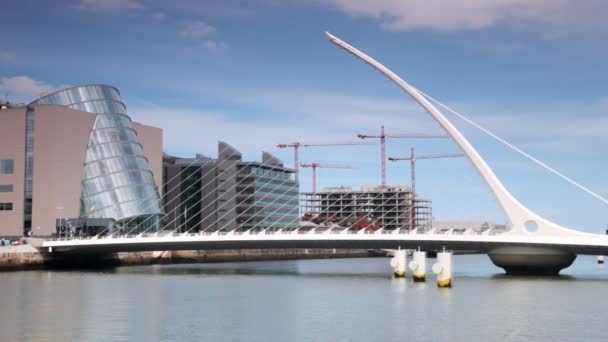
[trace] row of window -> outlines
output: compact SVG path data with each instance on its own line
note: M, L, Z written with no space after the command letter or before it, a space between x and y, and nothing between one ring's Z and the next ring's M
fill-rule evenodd
M121 219L146 214L155 215L161 212L158 199L146 199L146 200L121 203L118 205L114 205L101 209L94 209L89 212L88 217L93 218L105 218L112 217Z
M80 86L66 89L43 97L37 101L41 104L54 104L63 105L76 103L93 100L111 100L122 101L119 92L113 87L105 85L87 85L85 86Z
M268 191L256 190L254 195L264 195L266 199L267 198L272 197L276 197L293 198L298 196L297 192L287 191Z
M108 158L130 155L142 156L144 155L142 147L139 143L131 142L113 142L109 143L100 145L93 145L88 148L86 155L85 162L89 163L91 162Z
M0 203L0 211L9 211L13 210L13 203Z
M84 196L88 196L120 187L136 185L137 184L154 184L153 176L150 172L144 171L132 171L126 171L109 174L86 180L83 183Z
M0 161L0 174L13 174L14 172L14 160L10 159L3 159L1 160Z
M126 114L126 108L124 104L117 100L102 99L98 100L87 100L87 102L74 103L67 106L70 108L90 113L105 114L114 114L112 113Z
M296 206L299 204L297 197L295 200L283 199L279 200L275 199L266 199L262 200L256 198L255 203L256 205L261 206L259 205L277 206L286 205L290 204ZM253 205L255 201L251 200L247 200L242 202L238 203L241 205Z
M85 179L94 178L101 175L112 173L125 170L148 170L149 168L147 160L141 156L119 156L117 157L94 161L86 164L84 169Z
M242 208L237 208L236 211L237 214L254 215L259 217L276 216L287 216L289 215L298 216L298 207L288 208L278 208L276 209L267 207L259 208L255 207L251 208L243 210Z
M257 180L253 183L255 184L257 188L264 188L281 189L293 191L299 191L298 185L296 183L290 184L286 184L278 182L267 182L259 180Z
M146 185L137 185L121 187L98 193L91 196L87 196L82 199L86 208L105 208L113 205L116 206L122 206L124 202L141 201L148 199L159 198L156 187L152 184L148 184Z
M250 166L245 169L245 172L248 173L253 174L262 175L279 178L284 179L290 179L292 173L287 171L283 171L271 169L263 168L255 166Z

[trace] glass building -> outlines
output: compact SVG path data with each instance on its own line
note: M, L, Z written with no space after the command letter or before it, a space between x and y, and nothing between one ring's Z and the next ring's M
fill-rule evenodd
M242 181L237 189L241 194L237 200L237 216L236 220L240 230L262 230L266 229L275 230L284 229L289 230L297 228L299 223L299 203L298 199L299 189L298 185L293 179L293 170L285 168L280 165L272 165L257 163L253 164L241 165L239 174Z
M90 135L84 161L80 210L80 216L87 218L110 218L116 221L113 228L124 231L157 231L160 227L160 220L163 214L160 204L160 197L151 169L131 120L127 113L125 104L122 100L118 89L108 85L85 85L65 89L46 95L31 103L28 107L39 105L58 105L81 111L95 114L95 120ZM28 110L26 124L25 197L24 216L27 224L27 218L32 214L32 173L34 160L31 156L35 118L33 110Z
M218 142L218 159L198 155L194 158L183 158L167 155L163 158L164 178L163 182L165 189L164 206L166 214L164 226L168 229L183 232L198 232L264 230L294 229L298 227L299 219L298 184L293 178L295 170L285 167L281 161L267 152L262 152L262 161L244 161L240 152L225 142Z

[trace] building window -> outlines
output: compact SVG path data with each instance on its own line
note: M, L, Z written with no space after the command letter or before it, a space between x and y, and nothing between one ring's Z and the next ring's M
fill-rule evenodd
M31 230L32 207L33 181L34 134L35 112L33 107L28 107L26 114L26 124L25 157L24 165L25 169L24 196L24 234L26 237Z
M2 159L4 160L0 160L0 174L13 174L14 172L14 161L11 159Z
M13 203L0 203L0 211L12 211L13 209Z
M13 185L11 184L0 184L0 192L13 192Z

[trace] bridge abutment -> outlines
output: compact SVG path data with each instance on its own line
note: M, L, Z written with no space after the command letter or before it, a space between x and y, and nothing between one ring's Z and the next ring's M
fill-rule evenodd
M488 255L493 263L497 266L504 269L507 274L514 275L558 275L561 270L570 266L576 258L576 254L570 252L557 249L538 247L504 247L489 251Z

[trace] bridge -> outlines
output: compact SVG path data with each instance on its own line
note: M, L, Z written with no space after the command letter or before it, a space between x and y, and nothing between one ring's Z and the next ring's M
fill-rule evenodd
M555 274L572 263L578 254L601 255L608 254L608 236L586 233L563 227L536 214L519 202L505 187L477 151L455 126L431 102L435 102L457 115L461 115L418 90L383 65L364 53L329 33L326 33L330 41L368 64L390 79L418 103L449 135L460 148L485 182L504 214L507 221L508 231L499 233L490 230L480 234L442 234L400 230L390 231L380 230L376 231L323 228L309 230L299 229L294 230L272 229L241 231L237 230L193 233L166 232L100 236L81 238L44 240L41 247L50 253L65 254L102 254L135 251L271 248L339 248L451 250L486 252L495 264L508 272L522 270ZM484 129L488 133L543 167L607 204L606 199L563 175Z

